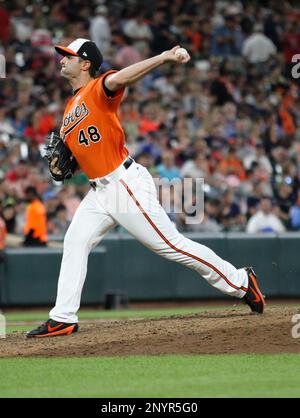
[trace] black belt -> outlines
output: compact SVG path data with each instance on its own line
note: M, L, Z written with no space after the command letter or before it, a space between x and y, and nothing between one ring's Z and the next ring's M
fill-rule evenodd
M128 156L128 157L124 163L123 164L126 170L131 166L134 161L132 157ZM95 190L97 186L97 183L94 181L90 181L89 183L91 187ZM103 184L108 184L109 182L104 177L103 182Z

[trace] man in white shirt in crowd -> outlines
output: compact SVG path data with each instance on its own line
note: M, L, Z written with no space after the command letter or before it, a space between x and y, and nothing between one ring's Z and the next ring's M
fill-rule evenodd
M248 233L273 232L280 233L286 231L284 226L278 217L274 214L273 209L271 198L267 197L263 197L260 203L260 210L249 219L246 230Z
M242 48L242 55L252 64L265 63L272 55L276 54L277 49L273 42L266 36L265 36L263 32L263 28L261 24L256 24L253 31L250 35L244 42Z
M124 26L124 32L128 37L132 39L134 47L141 53L143 53L145 49L149 49L149 42L153 39L153 35L149 26L145 21L144 14L143 12L138 12L135 17L127 21Z
M108 12L107 8L103 3L97 6L95 13L95 17L91 18L90 33L91 41L95 42L98 47L101 51L104 56L108 54L111 44L111 32L110 23L107 16Z

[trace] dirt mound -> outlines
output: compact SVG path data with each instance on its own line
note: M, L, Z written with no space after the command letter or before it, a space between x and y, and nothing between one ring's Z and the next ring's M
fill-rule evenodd
M116 356L139 355L180 354L213 354L236 353L284 353L300 351L300 339L292 338L292 316L300 311L289 307L270 307L263 316L249 314L247 309L243 310L209 311L189 315L168 317L153 319L136 319L95 321L81 324L79 332L68 337L57 337L41 339L26 339L24 332L15 332L11 334L4 340L0 340L0 357L4 357L71 356ZM30 325L28 329L34 328Z

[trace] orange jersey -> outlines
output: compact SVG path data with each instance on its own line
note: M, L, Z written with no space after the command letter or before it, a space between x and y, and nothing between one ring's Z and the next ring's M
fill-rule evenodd
M89 178L92 179L105 176L113 171L125 160L128 155L128 151L125 145L125 135L119 120L117 113L124 91L124 88L119 91L112 97L108 97L104 91L103 80L107 75L116 71L109 71L98 78L91 80L86 86L81 88L67 104L63 119L61 134L82 169Z

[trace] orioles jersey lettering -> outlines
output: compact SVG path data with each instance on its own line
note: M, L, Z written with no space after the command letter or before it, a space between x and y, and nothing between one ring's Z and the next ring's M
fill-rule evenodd
M65 129L66 129L65 134L67 134L78 124L86 117L88 116L89 112L84 102L80 105L77 105L73 111L68 113L64 118L63 121L63 125Z
M92 80L85 86L80 89L67 104L60 133L84 172L91 179L105 176L115 170L127 157L129 153L125 145L125 135L117 114L120 103L125 89L118 90L113 97L108 97L105 92L103 85L103 81L106 76L117 71L110 71L97 78Z

